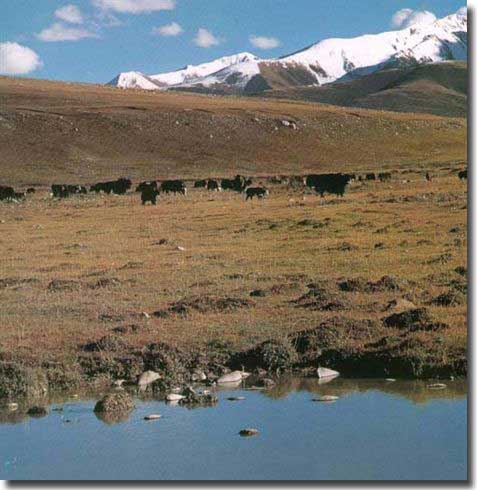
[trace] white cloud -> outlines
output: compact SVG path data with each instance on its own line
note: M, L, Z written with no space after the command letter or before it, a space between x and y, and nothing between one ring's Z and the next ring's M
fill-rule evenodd
M391 20L391 24L393 28L404 29L409 27L415 24L428 24L433 22L437 19L435 15L428 11L418 11L407 8L405 8L396 12L393 16Z
M183 30L181 26L177 23L176 22L172 22L172 23L159 27L154 27L152 30L152 34L156 35L165 36L177 36L183 32Z
M13 42L6 42L4 43L0 43L0 74L7 75L23 75L31 72L41 67L42 63L40 58L32 49Z
M136 14L147 13L164 10L173 10L175 7L175 0L92 0L93 5L101 10L118 12L119 13L129 13Z
M208 48L212 46L219 45L221 41L216 37L211 32L204 28L199 28L196 35L194 39L194 43L198 46L204 48Z
M83 16L79 8L75 5L70 4L59 8L55 12L55 17L66 22L74 24L82 24L84 21Z
M277 38L251 35L249 38L250 43L257 48L266 50L267 49L272 49L277 47L281 44L279 40Z
M46 28L36 35L37 38L45 42L75 41L87 38L92 38L99 37L95 33L83 28L74 27L70 27L58 22L51 25L50 27Z

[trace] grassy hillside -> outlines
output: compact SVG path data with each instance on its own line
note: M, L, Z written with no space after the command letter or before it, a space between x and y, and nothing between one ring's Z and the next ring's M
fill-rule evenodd
M180 93L151 93L140 91L125 91L109 87L9 78L0 78L0 169L2 184L23 185L33 184L49 185L52 181L87 183L123 175L135 179L176 177L191 178L234 175L238 172L253 175L280 174L300 174L313 171L356 170L426 166L432 164L466 160L466 121L461 119L345 108L299 101L258 99L243 97L219 97ZM283 119L296 121L298 127L296 131L281 125Z
M467 112L467 63L456 61L450 62L422 65L415 67L402 67L385 70L345 82L338 82L320 87L307 87L272 90L267 91L265 96L333 104L349 107L357 107L405 112L416 112L427 113L444 116L465 117Z

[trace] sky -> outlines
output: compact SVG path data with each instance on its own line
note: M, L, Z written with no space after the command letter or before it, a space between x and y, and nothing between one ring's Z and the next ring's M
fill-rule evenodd
M149 74L175 70L189 64L199 64L227 55L247 51L263 58L271 58L288 54L329 37L352 37L367 33L376 33L405 27L417 21L427 21L454 13L466 3L460 0L206 0L1 0L0 13L0 74L70 81L101 83L108 82L121 72L134 70Z

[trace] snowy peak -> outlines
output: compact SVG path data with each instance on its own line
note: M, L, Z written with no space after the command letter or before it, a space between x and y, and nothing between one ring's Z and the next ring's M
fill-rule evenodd
M153 80L149 77L139 72L132 71L130 72L125 72L120 74L110 82L108 85L114 86L127 89L134 89L153 90L164 89L168 87L165 85Z
M452 59L466 59L467 53L467 43L459 33L466 32L467 28L466 16L455 14L428 24L417 24L402 30L370 35L365 35L349 39L326 39L303 50L281 59L283 63L299 63L313 71L311 67L319 65L323 72L317 74L316 79L319 84L328 83L344 77L358 70L358 74L370 73L397 60L404 60L408 62L423 63L441 61Z
M336 38L324 40L292 54L276 59L262 59L248 52L239 53L194 66L190 65L176 71L147 76L139 72L122 73L109 84L124 88L140 88L148 90L183 89L243 93L266 90L278 86L290 86L321 85L344 79L356 77L372 73L384 68L405 64L419 64L453 60L467 60L467 18L466 11L462 9L456 13L430 23L416 24L402 30L363 35L355 38Z
M189 65L180 70L151 76L151 79L168 85L189 84L193 83L198 80L220 71L226 68L240 63L255 62L260 59L256 56L248 52L244 52L230 56L226 56L215 60L211 62L205 63L198 65Z

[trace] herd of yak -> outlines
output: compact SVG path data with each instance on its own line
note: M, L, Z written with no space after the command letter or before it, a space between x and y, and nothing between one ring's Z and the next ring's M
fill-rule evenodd
M314 174L306 176L282 177L267 177L268 182L275 184L303 185L313 189L322 197L327 193L343 197L347 185L352 181L374 180L389 181L393 175L389 172L376 173L368 173L363 175L339 173L319 174ZM194 183L193 187L216 191L228 190L246 194L246 200L256 197L260 199L265 197L269 194L269 190L261 185L254 187L252 179L238 175L232 179L209 179L199 180ZM183 180L167 180L162 182L154 181L148 181L140 183L135 190L141 194L141 201L144 206L147 202L155 205L159 193L187 195L187 186ZM132 187L132 180L121 178L114 181L100 182L90 186L89 192L122 195L126 194ZM81 185L55 184L51 187L51 195L55 198L67 198L73 195L89 193L87 187ZM0 200L19 201L25 199L26 195L34 193L35 188L29 188L24 192L16 192L13 187L0 185ZM467 169L458 172L459 179L467 179ZM426 179L431 180L430 174L426 172Z

